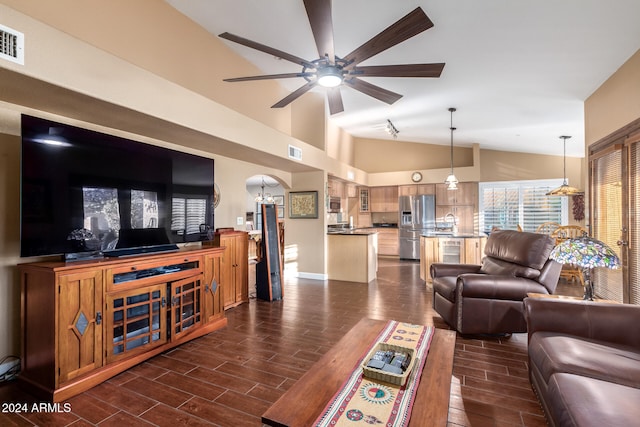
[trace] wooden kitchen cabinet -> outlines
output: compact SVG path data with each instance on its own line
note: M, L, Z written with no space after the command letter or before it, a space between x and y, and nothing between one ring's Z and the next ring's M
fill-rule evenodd
M476 218L477 210L478 188L478 184L473 182L458 183L458 190L447 190L447 184L436 184L436 217L437 221L443 221L446 214L451 213L455 216L459 234L473 234L477 232L477 228L478 222Z
M383 187L369 187L369 196L371 205L369 210L372 212L398 212L398 186L385 186Z
M464 263L469 264L476 264L478 265L482 263L482 259L484 255L484 250L486 242L486 237L475 237L473 238L465 238L464 259Z
M441 183L435 185L436 189L436 205L476 205L478 197L478 184L470 182L457 183L458 190L449 190L447 184Z
M216 233L219 237L219 246L225 247L222 257L220 268L221 268L221 280L223 291L223 304L225 309L236 306L249 300L248 291L248 232L234 230L226 232Z
M486 237L482 236L476 237L466 237L462 238L456 237L428 237L422 236L420 244L420 278L428 283L431 283L430 268L432 263L437 262L445 262L443 251L443 242L455 240L463 242L460 248L460 258L459 262L463 264L482 264L482 259L484 255L484 250L486 242Z
M370 211L370 192L369 188L364 187L360 187L359 190L359 212L362 213L369 213Z
M22 371L17 381L35 396L56 402L61 402L100 383L149 358L180 344L226 326L226 319L219 302L217 312L214 303L207 305L205 276L208 280L215 276L215 259L222 259L222 248L182 249L169 253L92 260L70 263L51 261L22 264L18 265L21 281ZM205 258L210 262L210 268L205 266Z
M345 184L341 181L334 179L329 179L328 182L328 192L329 196L338 197L342 198L346 197L345 192Z
M413 184L411 185L403 185L398 187L398 192L399 196L422 195L431 195L435 194L435 184Z
M430 268L432 263L439 262L440 257L439 252L439 239L436 237L428 237L420 236L421 243L420 246L420 278L426 282L431 283Z
M379 227L374 229L378 234L378 255L395 256L399 256L399 245L398 228L394 227Z

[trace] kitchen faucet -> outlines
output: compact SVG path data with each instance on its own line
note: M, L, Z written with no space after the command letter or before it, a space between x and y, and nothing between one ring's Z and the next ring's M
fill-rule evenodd
M455 215L453 213L449 212L444 217L445 222L450 222L452 223L452 227L451 227L453 235L457 234L458 230L456 219ZM451 219L451 221L448 220Z

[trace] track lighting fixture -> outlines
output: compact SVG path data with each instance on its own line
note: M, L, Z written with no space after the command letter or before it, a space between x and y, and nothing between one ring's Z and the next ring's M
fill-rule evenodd
M387 121L386 130L393 138L397 138L397 133L398 135L399 131L388 118Z

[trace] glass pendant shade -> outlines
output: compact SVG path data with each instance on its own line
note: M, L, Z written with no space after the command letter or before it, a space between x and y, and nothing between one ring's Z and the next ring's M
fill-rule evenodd
M568 136L560 136L561 139L563 139L564 150L563 157L563 184L559 187L552 190L545 194L548 196L566 196L584 194L584 191L578 189L574 187L568 185L566 174L566 140L572 137Z
M574 187L567 185L569 184L565 181L561 186L554 189L545 194L548 196L564 196L577 195L584 194L584 192Z
M452 118L453 114L456 110L455 108L451 107L449 110L451 114L451 124L450 129L451 133L450 148L450 166L451 170L445 181L445 184L448 184L447 190L457 190L457 186L458 180L454 174L453 167L453 133L456 129L453 125Z
M449 175L445 181L446 184L448 184L447 190L457 190L457 183L459 182L453 173Z

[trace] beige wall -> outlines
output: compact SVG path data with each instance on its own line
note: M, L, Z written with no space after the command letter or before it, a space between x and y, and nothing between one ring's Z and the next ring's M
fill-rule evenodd
M307 278L326 279L326 256L325 252L326 242L326 229L327 223L324 211L324 199L327 176L326 172L318 171L319 172L298 173L293 176L291 191L318 191L318 218L289 219L287 214L285 225L285 270L297 276ZM289 199L289 192L287 192L287 202ZM318 264L323 267L318 269Z
M163 1L151 0L112 0L108 1L94 0L83 1L73 0L58 0L54 2L35 0L2 0L1 3L62 31L97 48L188 89L205 96L283 132L290 133L290 108L274 109L267 108L289 93L275 81L236 83L222 82L224 78L263 74L256 67L231 52L221 39L212 35ZM18 27L10 27L26 33L26 63L37 60L32 50L37 35ZM74 59L73 52L63 50L65 58ZM52 51L60 55L60 47L65 45L57 45ZM104 74L96 76L103 79L108 72L108 67ZM261 104L255 99L261 99L268 104Z
M20 194L19 196L20 137L0 133L0 274L0 358L10 354L19 355L20 305L20 287L17 273L16 264L22 261L19 257L20 234L19 230Z
M325 104L325 97L324 93L309 92L297 99L292 107L291 122L292 136L306 142L315 147L324 151L325 147L325 116L324 112Z
M380 173L396 171L409 171L429 169L449 168L451 163L450 148L449 146L407 142L392 140L354 138L354 153L355 161L354 166L371 173ZM454 167L464 167L473 165L473 148L454 147ZM401 152L402 156L397 155Z
M285 109L275 110L268 107L288 93L275 82L226 84L221 78L255 74L255 68L230 52L222 41L200 29L162 1L152 0L77 1L0 0L0 14L3 24L25 33L27 46L25 66L0 61L0 108L10 110L10 116L0 114L0 260L0 354L19 353L19 285L14 265L25 260L19 259L19 141L16 137L16 118L21 111L163 146L176 147L215 158L216 181L222 192L221 202L216 212L216 227L236 226L236 217L244 217L246 201L245 179L256 174L275 176L290 191L319 191L319 219L285 219L287 266L305 277L322 278L326 271L326 216L322 212L328 173L344 179L353 174L355 182L374 185L410 184L409 171L422 170L428 183L443 179L449 165L448 147L378 140L358 141L324 119L325 99L312 93ZM476 146L471 149L457 148L454 155L456 174L462 181L478 181L481 176L480 149ZM287 148L290 143L303 149L303 163L288 161ZM380 173L377 159L361 157L378 150L375 157L388 161L399 159L394 166ZM179 52L180 58L167 58L167 52ZM496 180L507 180L507 171ZM398 157L399 147L407 153ZM266 100L264 104L256 102L257 98Z
M597 141L632 122L640 117L640 49L595 91L585 102L585 137L587 146Z
M487 150L480 150L480 160L481 168L480 181L486 182L497 181L548 179L563 179L563 156L554 156ZM579 158L567 157L566 162L566 169L568 182L575 187L584 187L581 180L583 159Z

